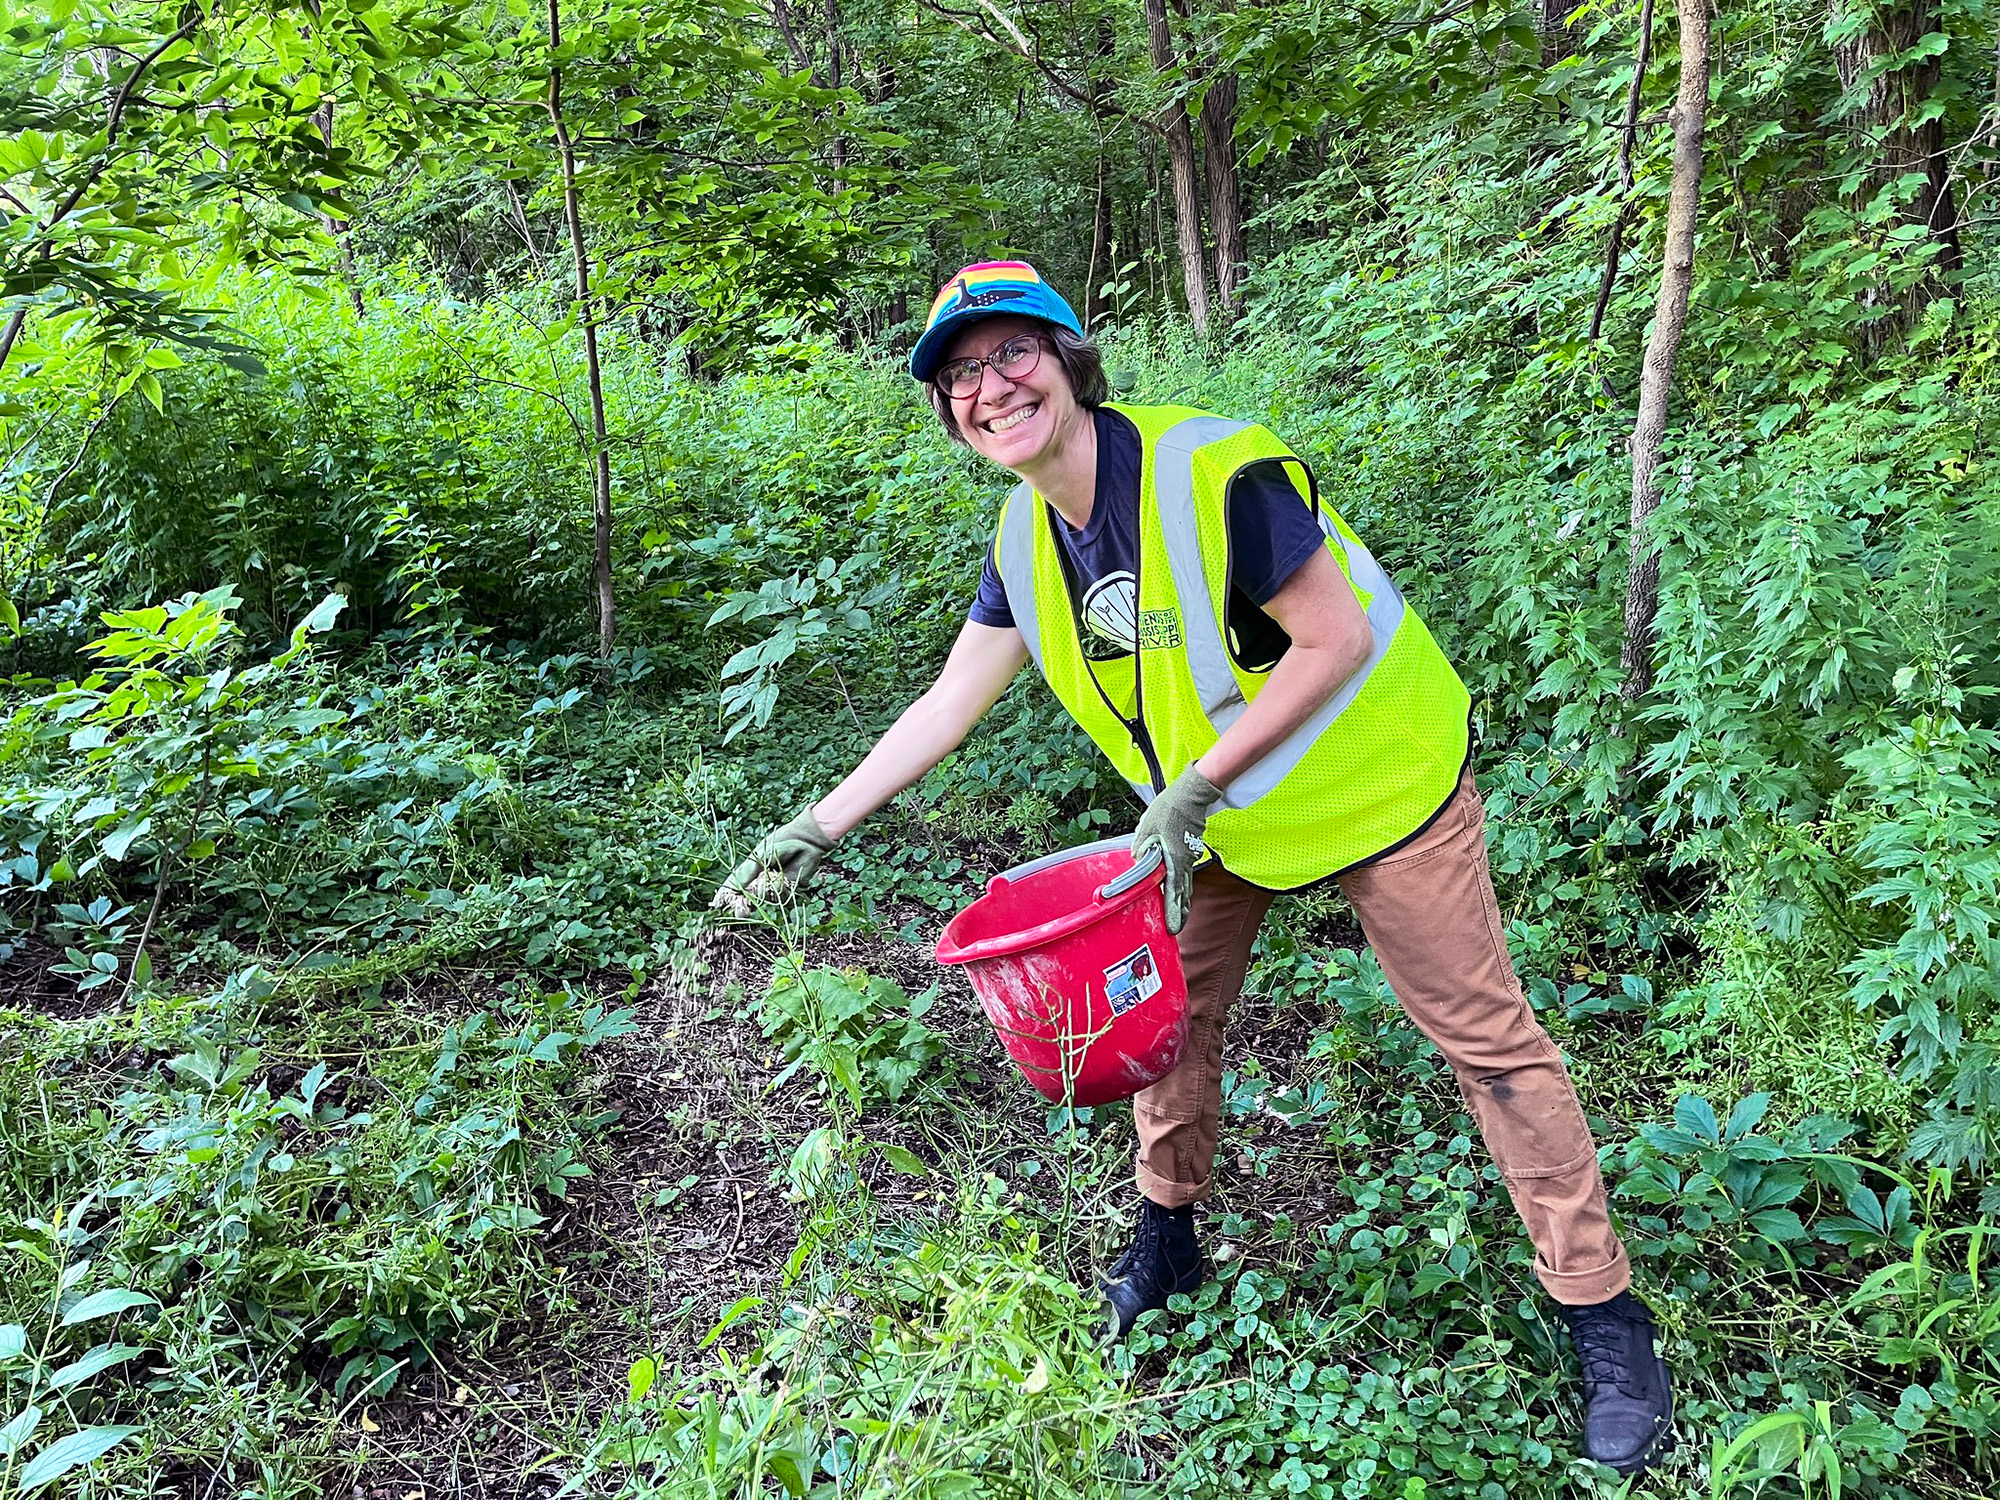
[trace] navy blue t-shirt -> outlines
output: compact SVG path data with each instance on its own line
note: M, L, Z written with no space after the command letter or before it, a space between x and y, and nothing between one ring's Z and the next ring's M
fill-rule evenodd
M1079 531L1057 517L1056 533L1073 571L1084 628L1084 654L1097 661L1131 654L1136 640L1136 576L1138 513L1142 460L1140 437L1135 426L1121 414L1102 407L1096 411L1097 465L1095 497L1089 523ZM1300 566L1325 545L1324 532L1279 461L1267 461L1247 468L1230 488L1227 518L1231 551L1231 586L1227 621L1240 663L1251 670L1266 670L1289 648L1290 638L1261 607L1278 592ZM990 549L968 617L974 622L998 628L1014 627L1013 613Z

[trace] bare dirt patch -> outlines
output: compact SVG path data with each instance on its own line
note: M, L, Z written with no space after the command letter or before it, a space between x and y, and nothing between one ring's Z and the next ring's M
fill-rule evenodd
M10 953L0 961L0 1011L10 1010L64 1021L85 1019L121 1010L123 985L122 979L80 993L72 977L53 972L53 966L65 959L64 949L37 935L26 935L12 940Z

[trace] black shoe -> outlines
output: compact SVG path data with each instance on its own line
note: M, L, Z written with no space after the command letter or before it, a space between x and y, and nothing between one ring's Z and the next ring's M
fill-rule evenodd
M1139 1226L1133 1243L1098 1283L1111 1308L1111 1337L1122 1338L1142 1313L1166 1307L1170 1295L1195 1291L1205 1280L1208 1272L1195 1237L1192 1205L1169 1209L1142 1198Z
M1668 1368L1655 1347L1656 1326L1648 1306L1628 1291L1597 1305L1560 1307L1582 1364L1585 1408L1583 1450L1587 1456L1624 1476L1636 1475L1674 1447L1672 1392Z

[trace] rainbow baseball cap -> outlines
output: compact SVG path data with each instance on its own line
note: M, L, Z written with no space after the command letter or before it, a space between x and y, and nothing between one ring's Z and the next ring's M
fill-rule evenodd
M933 380L953 334L964 326L987 317L1010 314L1040 319L1066 328L1081 337L1084 331L1074 311L1062 296L1047 285L1031 265L1022 261L998 261L970 264L948 279L931 306L924 332L911 353L910 364L911 375L922 381Z

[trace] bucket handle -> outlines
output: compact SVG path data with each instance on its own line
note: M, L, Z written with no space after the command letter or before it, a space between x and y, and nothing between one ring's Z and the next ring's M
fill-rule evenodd
M1139 857L1129 869L1099 889L1096 894L1096 900L1103 901L1114 900L1145 880L1164 863L1164 853L1156 846L1151 846Z

